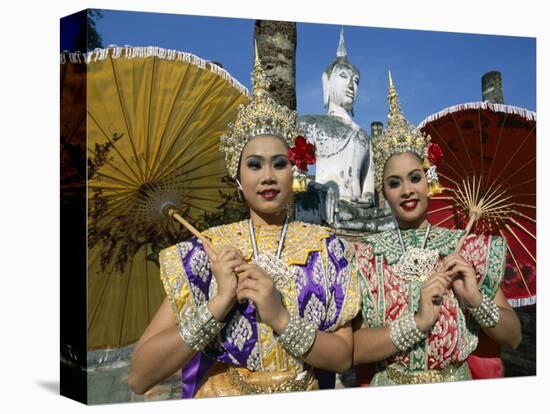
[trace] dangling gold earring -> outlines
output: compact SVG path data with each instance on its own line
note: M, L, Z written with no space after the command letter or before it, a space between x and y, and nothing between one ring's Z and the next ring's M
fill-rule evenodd
M238 186L238 190L242 191L243 189L241 184L239 180L237 178L236 181Z
M384 208L385 204L385 197L382 191L377 193L378 197L378 208Z
M443 193L444 188L440 185L435 165L431 165L428 159L423 160L423 168L426 169L426 176L428 184L428 199L435 195Z
M234 180L237 182L237 194L239 201L240 202L242 203L244 199L244 197L242 193L242 186L239 180L237 179Z

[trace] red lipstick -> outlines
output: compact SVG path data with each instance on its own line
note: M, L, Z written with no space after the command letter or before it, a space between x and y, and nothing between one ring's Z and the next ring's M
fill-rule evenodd
M273 200L278 194L280 192L274 189L268 189L263 191L262 191L259 193L264 199L269 200Z
M419 201L418 199L410 199L412 200L407 200L400 203L400 206L406 211L410 211L414 210L417 206Z

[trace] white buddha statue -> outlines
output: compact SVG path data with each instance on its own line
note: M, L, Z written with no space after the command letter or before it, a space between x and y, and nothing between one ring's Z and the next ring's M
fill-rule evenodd
M311 142L316 145L316 171L315 182L327 185L333 190L337 199L353 202L358 202L365 206L374 206L374 172L370 147L370 138L366 131L352 120L353 108L357 94L360 77L359 69L348 61L342 29L336 58L327 68L322 76L324 104L328 109L327 115L306 115L298 117L298 130Z

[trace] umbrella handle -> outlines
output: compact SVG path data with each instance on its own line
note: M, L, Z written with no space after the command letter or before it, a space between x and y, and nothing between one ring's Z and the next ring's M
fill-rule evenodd
M478 215L474 214L472 214L466 227L464 235L460 238L457 244L456 250L454 251L458 253L461 249L474 224L477 220L478 219Z
M213 247L210 241L206 238L196 229L187 221L174 209L171 208L167 210L168 216L172 217L183 225L204 244L208 245L208 247L217 254L217 250ZM240 301L241 304L245 301ZM251 301L248 302L252 303ZM238 273L237 276L238 278Z
M217 254L217 252L212 245L210 241L206 238L195 228L187 221L174 209L169 209L167 212L168 215L176 220L180 223L185 227L204 244L206 245L213 251Z

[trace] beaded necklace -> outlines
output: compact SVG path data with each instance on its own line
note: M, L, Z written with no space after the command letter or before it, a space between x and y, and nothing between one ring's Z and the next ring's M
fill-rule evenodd
M275 258L280 259L281 254L285 239L288 228L288 216L286 216L284 223L282 228L281 235L276 253ZM250 218L249 220L249 234L251 241L253 249L253 253L255 260L260 256L259 253L255 233L254 227Z
M249 234L253 249L253 262L265 271L269 275L273 278L274 283L278 288L282 282L283 283L287 276L288 268L281 260L280 258L284 244L288 228L288 215L284 222L277 250L275 255L265 252L260 254L258 248L253 224L251 218L249 221Z

